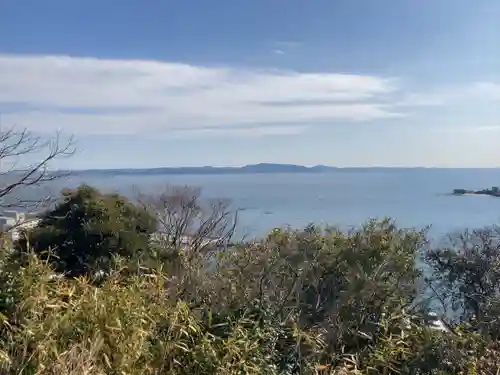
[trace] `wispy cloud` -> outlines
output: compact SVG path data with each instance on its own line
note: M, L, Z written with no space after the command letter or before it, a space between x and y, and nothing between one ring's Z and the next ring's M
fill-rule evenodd
M253 138L275 136L295 136L303 133L309 129L309 127L304 125L295 125L291 126L242 126L230 128L224 127L212 127L190 130L175 129L168 134L172 137L183 138L202 137L211 136L221 138L241 137L248 138Z
M398 85L398 79L372 75L336 74L327 72L305 73L290 71L210 67L168 62L133 60L108 60L59 56L0 55L0 108L5 122L17 124L41 131L64 129L76 134L131 134L140 133L165 134L182 131L186 135L231 132L236 136L288 134L305 131L308 124L378 120L405 115L406 107L421 104L432 99L434 94L411 94ZM499 87L490 83L479 83L468 88L476 95L497 96ZM267 130L249 128L256 124L267 125Z
M493 131L495 132L500 131L500 125L485 125L483 126L479 126L474 128L476 132L477 131L484 132L484 131L488 132L489 131Z
M478 102L487 103L500 101L500 83L480 81L457 85L452 85L444 87L434 87L425 92L413 93L409 93L395 103L396 106L401 107L436 106L459 105L468 103L474 105Z
M440 127L433 129L438 132L455 133L473 133L496 132L500 132L500 125L479 125L475 125L465 126L452 126Z
M302 45L302 43L298 41L277 41L273 43L273 48L272 52L277 55L284 55L288 52L293 50L296 49Z
M322 73L301 73L290 71L264 71L245 69L204 67L185 64L150 61L105 60L59 56L24 56L2 55L0 59L0 109L5 108L4 120L41 130L50 130L64 128L77 133L108 133L165 132L180 127L189 130L224 125L231 129L250 124L290 125L318 121L360 121L391 117L397 114L381 100L397 90L390 79L375 76ZM304 105L281 105L305 100L311 101ZM328 101L330 105L318 104L313 101Z

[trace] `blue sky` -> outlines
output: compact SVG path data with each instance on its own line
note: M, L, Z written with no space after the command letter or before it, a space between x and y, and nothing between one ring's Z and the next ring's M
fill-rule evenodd
M50 0L4 0L0 2L0 109L3 124L16 124L48 136L61 129L77 138L77 155L58 162L54 167L87 168L142 167L193 165L237 165L262 162L356 166L500 166L500 21L499 0L385 0L377 1L355 0L258 0L248 1L210 0L76 1Z

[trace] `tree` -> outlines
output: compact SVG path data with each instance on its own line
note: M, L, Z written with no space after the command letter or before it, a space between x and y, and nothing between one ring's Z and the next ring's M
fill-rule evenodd
M126 198L117 194L104 194L89 186L83 185L76 189L63 191L61 200L54 208L44 214L38 226L29 236L29 244L37 253L43 253L49 250L53 255L51 259L57 271L66 273L70 276L76 276L107 269L113 254L119 255L129 259L148 250L151 235L156 229L156 220L145 210L134 205Z
M310 225L304 230L276 229L265 239L235 247L221 253L212 273L199 274L198 284L175 286L179 291L175 295L188 302L193 309L204 307L212 313L233 313L245 310L245 306L254 305L275 315L277 321L286 322L289 317L297 317L299 328L307 330L320 329L323 333L323 339L333 353L352 353L362 350L377 341L380 334L380 323L384 316L404 315L418 310L418 299L420 284L420 273L416 266L416 260L426 240L424 231L398 229L392 220L370 221L361 227L346 233L334 228L324 229Z
M164 254L169 254L169 260L173 261L181 248L185 256L202 254L208 250L227 246L233 235L237 220L237 211L232 211L228 200L216 199L201 199L201 189L185 186L181 187L167 186L156 195L147 195L137 192L137 201L141 207L155 217L158 224L158 234L155 239L157 244Z
M433 272L432 276L428 278L428 283L434 294L434 298L438 299L448 316L454 317L496 338L500 338L500 322L498 318L500 311L500 226L494 226L485 228L469 231L450 236L448 246L429 249L425 255L426 262Z
M10 127L5 130L0 130L0 208L15 207L24 207L41 203L39 198L31 199L23 198L16 193L22 193L24 188L33 187L38 187L44 183L57 179L65 174L49 170L51 162L58 158L71 156L74 152L72 137L63 143L58 132L54 137L46 139L27 130L14 127Z

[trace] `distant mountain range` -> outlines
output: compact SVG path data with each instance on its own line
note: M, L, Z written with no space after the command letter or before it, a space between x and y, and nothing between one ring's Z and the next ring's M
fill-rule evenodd
M322 165L317 165L312 167L308 167L300 165L288 164L261 163L259 164L246 165L241 167L215 167L211 166L197 167L166 167L143 169L93 169L72 171L72 174L81 175L89 174L116 175L207 175L230 174L253 174L286 173L321 173L337 171L346 171L350 170L355 171L371 171L383 169L399 169L401 168L379 167L367 167L341 168Z
M308 167L299 165L283 164L262 163L260 164L247 165L240 167L215 167L211 166L195 167L166 167L143 169L94 169L73 171L72 174L102 174L125 175L159 175L163 174L176 175L190 174L188 175L201 174L209 174L213 175L220 174L246 174L269 173L309 173L330 171L336 169L335 167L321 166Z

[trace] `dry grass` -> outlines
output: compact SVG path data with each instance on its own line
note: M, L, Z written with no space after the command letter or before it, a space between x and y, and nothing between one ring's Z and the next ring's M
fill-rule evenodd
M193 311L182 301L175 301L166 294L164 286L169 278L160 272L154 272L138 277L123 277L117 269L102 285L96 286L84 278L70 279L51 278L52 270L45 264L32 255L27 267L17 269L9 280L11 301L7 304L3 318L0 354L2 374L37 374L41 375L80 374L242 374L277 373L272 358L266 358L261 349L264 343L273 340L273 327L264 327L246 315L233 319L228 318L215 325L210 322L216 317L203 318L199 312Z

